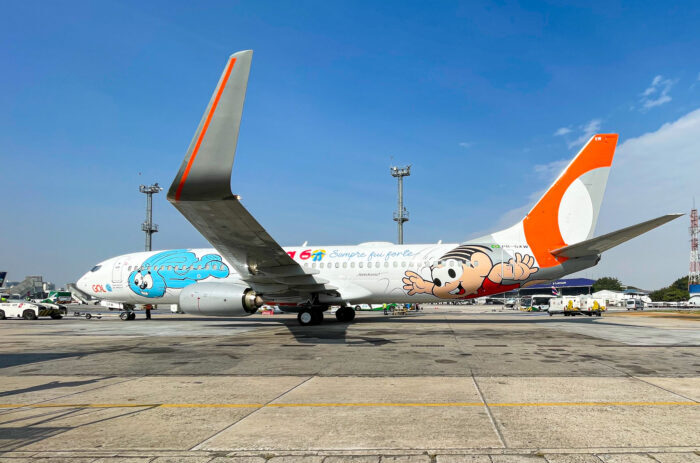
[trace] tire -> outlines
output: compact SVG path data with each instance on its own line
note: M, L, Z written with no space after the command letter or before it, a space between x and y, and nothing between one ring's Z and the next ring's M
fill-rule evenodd
M0 310L0 320L4 320L6 319L5 312L2 310Z
M309 310L303 310L298 313L297 317L298 321L301 326L307 326L312 325L314 320L313 313Z
M135 320L136 316L137 315L133 312L130 312L128 316L128 320Z
M353 321L354 320L356 315L356 311L351 308L348 308L347 310L346 321L349 322Z
M357 311L361 310L361 306L360 305L356 305L355 308L356 312Z
M35 320L38 318L36 314L33 310L29 309L28 309L24 311L22 317L26 320Z
M345 307L341 307L336 311L335 315L338 322L345 322L347 318L347 313L348 309Z
M61 319L64 317L59 313L55 313L50 315L50 317L53 319Z
M312 310L313 324L316 325L320 324L323 322L324 316L322 311L318 310L314 310L313 312Z
M121 312L119 316L121 320L126 321L129 319L129 314L126 312Z
M85 316L86 319L89 320L92 318L92 314L88 313L86 313Z

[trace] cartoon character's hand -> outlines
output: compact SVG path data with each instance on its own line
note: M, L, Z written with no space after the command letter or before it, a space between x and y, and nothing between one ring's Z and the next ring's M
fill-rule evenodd
M410 271L406 271L405 276L402 280L404 284L403 289L408 291L408 295L420 294L424 293L431 294L434 287L434 284L431 282L423 279L421 276L414 272Z
M537 272L539 268L534 266L535 262L534 256L528 255L523 256L519 253L516 253L515 258L512 258L508 261L512 269L512 275L510 278L514 280L525 280L531 275Z

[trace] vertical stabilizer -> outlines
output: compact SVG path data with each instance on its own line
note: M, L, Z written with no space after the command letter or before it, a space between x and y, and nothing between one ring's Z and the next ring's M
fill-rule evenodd
M525 237L539 264L544 267L556 265L562 262L566 258L556 258L550 252L591 238L594 232L618 138L618 134L597 134L591 138L527 215L523 221Z

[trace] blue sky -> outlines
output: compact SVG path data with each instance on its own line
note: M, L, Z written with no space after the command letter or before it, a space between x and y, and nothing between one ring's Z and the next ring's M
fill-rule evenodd
M255 50L233 178L233 191L242 195L245 205L281 244L349 244L370 240L395 240L395 184L387 168L393 163L414 165L412 176L406 180L406 204L412 217L405 230L406 242L459 241L508 225L508 212L526 207L552 179L559 164L573 156L591 131L620 132L622 142L651 134L700 108L700 5L696 2L489 2L25 2L5 3L0 25L0 89L0 150L4 220L0 245L0 266L12 281L34 273L61 284L74 280L95 262L117 254L143 249L144 196L138 193L138 184L159 181L166 189L176 172L229 53L244 49ZM160 194L155 201L155 222L161 226L153 248L206 246L206 242ZM672 252L666 271L643 274L610 267L631 284L662 286L687 270L687 223L675 227ZM603 211L598 230L611 231L622 210L631 212L628 224L651 218L655 209L641 199L646 179L621 191L616 210ZM698 189L696 180L658 207L686 213ZM691 154L684 164L668 163L671 172L697 171L698 162ZM700 142L690 130L685 148Z

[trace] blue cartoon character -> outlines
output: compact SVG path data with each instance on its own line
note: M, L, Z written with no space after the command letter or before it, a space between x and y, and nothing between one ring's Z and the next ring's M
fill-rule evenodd
M142 263L142 265L130 274L128 280L129 287L138 295L152 298L163 297L167 288L179 289L201 280L211 277L224 278L229 275L229 269L222 261L221 256L214 254L207 254L198 259L193 252L186 250L172 250L155 254Z

